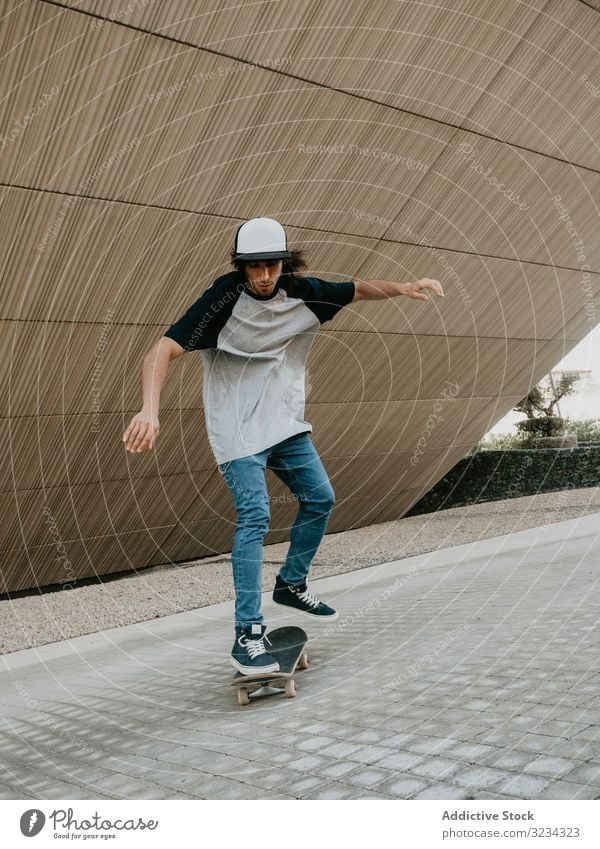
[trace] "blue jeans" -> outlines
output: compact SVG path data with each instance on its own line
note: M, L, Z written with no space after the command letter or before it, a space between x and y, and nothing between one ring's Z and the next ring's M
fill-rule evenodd
M261 605L263 542L269 528L270 515L269 500L265 477L266 468L271 469L286 485L298 500L299 509L291 529L289 550L279 576L288 584L298 584L306 579L312 560L324 534L336 498L326 472L307 432L291 437L259 453L220 464L219 468L231 492L237 515L237 521L232 552L233 577L236 596L235 607L235 625L240 626L262 622Z

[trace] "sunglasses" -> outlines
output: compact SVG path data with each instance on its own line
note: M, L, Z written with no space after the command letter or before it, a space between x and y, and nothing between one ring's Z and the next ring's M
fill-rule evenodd
M248 267L252 268L256 268L260 267L264 262L269 268L276 267L281 260L275 259L267 259L260 261L247 261Z

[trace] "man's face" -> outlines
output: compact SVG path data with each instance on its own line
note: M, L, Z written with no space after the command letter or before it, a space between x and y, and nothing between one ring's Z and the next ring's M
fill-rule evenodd
M281 259L268 259L262 260L245 261L244 267L248 288L254 293L262 296L272 294L277 283L278 279L282 272L283 262Z

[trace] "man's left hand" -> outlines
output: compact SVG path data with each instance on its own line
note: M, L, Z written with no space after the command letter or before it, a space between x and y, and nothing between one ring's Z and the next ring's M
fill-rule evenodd
M426 301L430 300L430 296L423 291L426 289L433 291L436 295L443 297L444 295L443 288L439 281L432 279L425 278L406 284L405 294L409 297Z

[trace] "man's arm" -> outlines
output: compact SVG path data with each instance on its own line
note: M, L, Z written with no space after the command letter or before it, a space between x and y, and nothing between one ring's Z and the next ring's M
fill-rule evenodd
M152 449L159 434L159 422L158 417L160 402L160 395L171 361L184 353L185 349L171 338L163 336L152 346L143 360L142 381L143 403L141 411L133 417L123 436L127 451L131 453L137 453Z
M424 290L432 290L436 295L444 297L443 289L439 281L426 278L411 282L401 282L381 280L354 280L355 292L353 302L361 300L375 300L405 295L414 299L431 300Z

